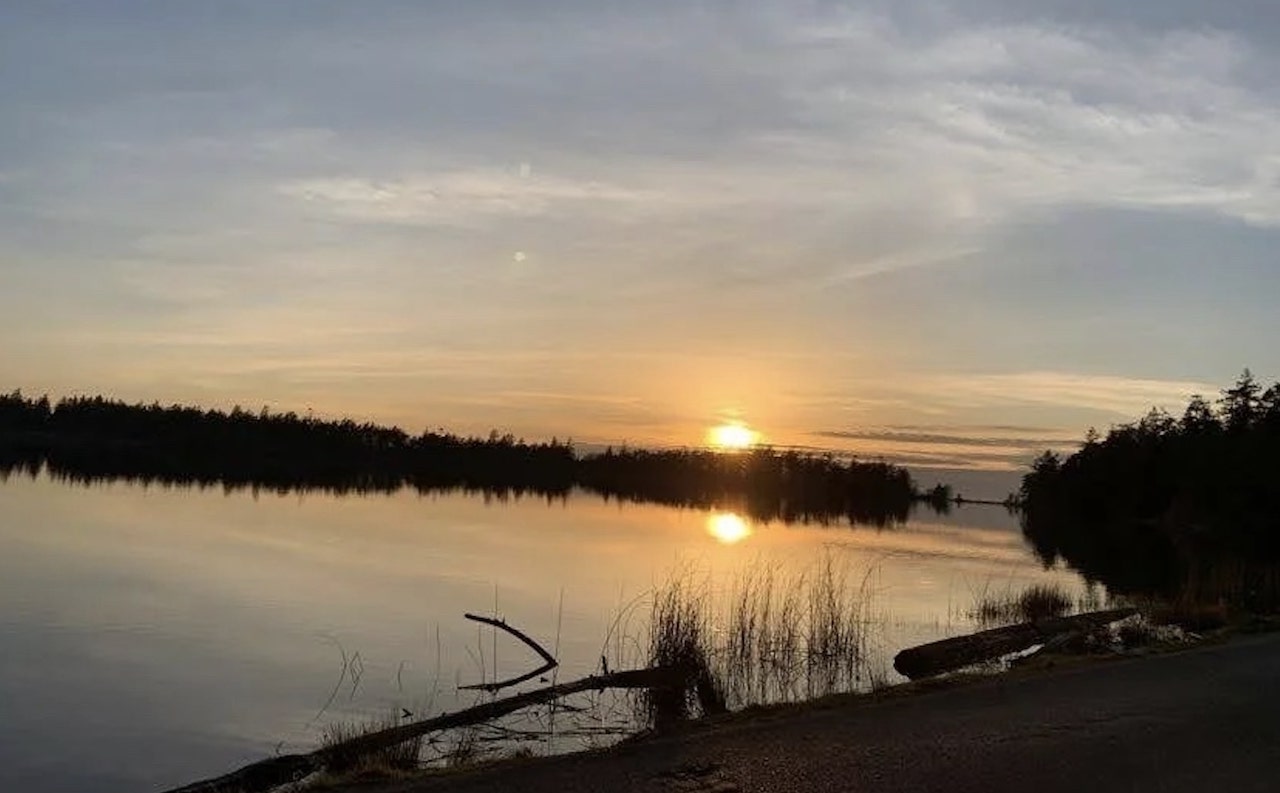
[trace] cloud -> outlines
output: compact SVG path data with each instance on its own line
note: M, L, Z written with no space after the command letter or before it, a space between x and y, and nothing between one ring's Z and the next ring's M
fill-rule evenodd
M1192 394L1215 395L1217 387L1197 381L1143 379L1078 373L1033 371L991 374L942 374L895 378L889 383L868 383L854 388L890 399L903 407L925 406L946 423L914 424L809 430L809 435L856 454L882 456L907 464L934 467L953 466L991 470L1018 469L1046 449L1069 453L1079 446L1087 419L1097 423L1134 421L1154 406L1178 414ZM1061 428L975 423L968 419L992 414L1014 416L1071 416Z
M857 431L813 431L806 434L810 437L821 439L816 443L792 443L768 444L777 451L794 451L806 454L832 454L839 457L872 460L884 459L907 467L960 469L974 471L1005 472L1022 470L1038 455L1047 449L1065 452L1072 452L1080 445L1080 441L1056 439L1039 446L1009 446L977 444L968 446L885 440L877 437L865 437ZM973 427L957 426L957 431L971 431Z
M1079 446L1079 438L1065 432L1046 432L1046 438L1010 437L986 433L987 428L980 425L954 425L930 432L890 429L820 430L809 434L838 444L841 450L864 456L882 456L905 465L928 467L952 467L981 470L1017 470L1046 449L1069 453Z
M971 18L998 18L1044 24L1047 19L1059 25L1074 27L1084 26L1161 32L1184 30L1226 30L1263 44L1275 41L1280 31L1280 17L1270 0L1235 0L1229 3L1205 3L1200 0L1164 0L1118 3L1107 0L967 0L962 4L950 4L950 8Z
M817 436L835 439L852 440L887 441L899 443L939 446L953 445L971 447L987 447L1032 449L1063 445L1063 438L1013 438L954 434L911 432L892 430L825 430L814 432Z
M554 212L588 213L604 204L632 206L653 204L660 198L659 194L588 180L581 181L542 175L532 176L495 169L475 169L380 181L360 177L308 179L284 183L279 189L281 193L350 219L386 223L474 226L488 220L538 217Z
M680 248L682 230L696 218L697 239L722 241L740 257L752 250L786 264L770 281L817 269L819 277L857 276L947 261L981 249L984 227L1065 205L1192 209L1270 225L1280 219L1280 162L1270 145L1280 131L1280 110L1263 82L1246 77L1276 72L1273 60L1239 32L1195 28L1154 31L1012 19L1003 6L985 17L943 14L948 24L925 24L922 15L757 2L712 14L669 3L624 16L596 8L573 24L480 9L465 13L400 13L358 25L381 43L375 48L352 46L347 28L319 16L304 36L275 41L262 33L241 41L241 58L258 72L227 66L224 91L199 97L214 117L244 119L239 125L199 123L184 131L167 82L129 90L129 104L95 103L90 127L58 126L47 136L92 157L98 179L157 168L156 181L187 180L196 194L232 179L292 200L260 219L297 228L319 214L362 223L483 228L536 219L561 220L578 240L607 240L618 231L608 223L644 221L658 238ZM113 53L142 75L146 48ZM183 205L167 196L146 208L162 217ZM282 52L306 65L301 71L280 72ZM284 94L291 113L267 112ZM97 136L81 141L66 137L79 127ZM212 47L213 36L186 44ZM434 97L420 106L405 97Z
M1183 406L1192 394L1212 395L1218 391L1218 387L1204 382L1130 378L1114 376L1045 371L998 374L943 375L926 378L919 385L933 394L941 402L957 406L977 404L989 406L1004 403L1019 403L1095 409L1135 419L1154 406L1175 410Z
M985 425L965 425L966 431L981 434L1008 435L1008 434L1021 435L1033 434L1041 436L1046 436L1061 432L1062 430L1050 427L1000 424L989 424ZM955 430L955 426L939 425L896 425L889 429L906 432L946 432Z
M1272 97L1246 87L1238 75L1267 61L1241 37L1218 31L1177 31L1160 34L1020 25L977 25L914 39L882 21L856 14L802 38L811 61L826 61L802 88L817 122L805 137L833 153L843 140L874 154L882 171L915 172L914 182L931 181L940 189L925 199L956 218L983 221L1054 205L1191 208L1273 225L1280 220L1280 205L1271 140L1280 128L1280 117Z
M373 144L385 133L365 125L307 138L329 165L275 182L282 213L335 218L356 224L455 227L479 232L536 234L545 248L577 250L611 258L613 268L644 260L650 278L686 282L720 273L723 283L742 289L855 280L901 269L979 259L992 229L1080 207L1207 213L1266 226L1280 225L1280 159L1271 143L1280 136L1280 103L1244 75L1277 70L1271 58L1239 33L1216 30L1146 30L960 19L934 29L883 13L814 8L787 15L768 4L752 4L725 24L708 49L708 20L692 12L661 8L664 33L649 44L630 39L618 50L600 44L622 29L593 15L593 37L567 39L565 56L581 59L571 73L532 57L533 41L511 40L495 64L520 65L524 98L512 98L505 83L480 84L474 102L490 101L497 116L520 122L503 133L454 131L448 110L444 147L399 140L393 153ZM543 114L524 119L532 96L550 104L559 123L549 127ZM737 112L744 95L762 112ZM644 102L618 103L620 94L644 97ZM583 130L604 131L583 140Z

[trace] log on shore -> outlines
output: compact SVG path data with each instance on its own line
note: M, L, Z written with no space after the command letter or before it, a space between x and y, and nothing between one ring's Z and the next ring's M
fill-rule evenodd
M986 630L972 634L943 640L903 650L894 658L894 669L911 680L933 676L1024 650L1064 634L1093 630L1136 614L1136 609L1124 608L1042 620Z
M378 751L433 732L478 724L493 720L527 707L550 702L562 697L589 690L683 687L689 683L687 671L669 667L656 667L595 675L496 700L459 711L369 733L305 754L283 755L254 763L225 775L169 790L165 793L256 793L286 784L345 760Z

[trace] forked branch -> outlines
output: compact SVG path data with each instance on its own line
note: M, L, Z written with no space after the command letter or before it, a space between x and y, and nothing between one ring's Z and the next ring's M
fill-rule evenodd
M466 613L464 617L469 620L488 625L505 632L519 640L529 647L543 659L543 665L525 674L505 680L492 683L462 686L460 690L476 690L492 693L507 687L519 684L550 671L558 666L558 661L538 643L520 630L509 625L503 620Z

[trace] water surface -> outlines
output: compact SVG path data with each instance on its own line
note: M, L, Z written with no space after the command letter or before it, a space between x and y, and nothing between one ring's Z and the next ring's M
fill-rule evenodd
M874 635L875 664L892 679L891 655L906 645L972 629L966 612L978 592L1050 580L1079 591L1081 580L1068 570L1043 570L1022 539L1015 520L997 507L965 507L944 518L923 512L903 526L887 529L749 523L733 513L605 502L597 498L491 500L465 494L337 496L318 493L273 494L115 484L70 486L41 477L13 476L0 489L0 790L85 792L159 789L212 775L275 752L311 749L327 721L409 707L419 714L470 705L475 695L456 693L457 686L528 670L528 652L463 620L463 612L498 613L557 652L562 680L597 671L603 653L614 667L637 661L636 637L643 633L644 595L676 570L695 571L713 591L725 591L752 565L804 569L825 553L869 582L878 628Z

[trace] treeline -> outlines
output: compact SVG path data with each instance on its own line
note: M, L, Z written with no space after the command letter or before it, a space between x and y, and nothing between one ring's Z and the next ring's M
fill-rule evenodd
M34 458L53 475L77 481L124 478L142 481L256 486L279 490L314 488L341 491L392 490L412 479L474 489L511 484L528 490L555 489L572 469L574 456L568 443L528 444L510 437L464 438L434 431L411 437L401 429L350 421L326 421L292 413L250 412L237 407L228 412L179 406L133 405L100 397L74 397L51 404L47 398L26 399L19 391L0 398L0 461L13 454L29 469Z
M1280 556L1280 383L1263 389L1247 369L1232 387L1223 390L1215 404L1200 396L1193 397L1179 418L1155 409L1136 422L1113 427L1104 438L1091 431L1079 450L1064 459L1046 451L1023 478L1018 496L1025 532L1046 564L1061 557L1087 575L1119 591L1173 592L1192 583L1200 587L1217 578L1231 583L1232 597L1280 602L1280 577L1275 573Z
M931 495L918 493L906 470L883 462L844 461L831 457L760 448L741 453L719 453L707 450L608 450L599 454L579 455L568 440L533 443L495 432L482 439L429 430L415 437L398 428L269 411L205 410L192 407L130 404L101 397L72 397L54 403L15 392L0 397L0 476L45 471L54 478L81 483L120 479L144 483L280 490L317 489L333 492L388 492L408 487L423 491L458 489L500 498L524 495L563 498L576 488L620 500L702 508L733 508L760 520L867 523L882 526L906 520L914 503Z
M918 494L907 470L884 462L841 461L829 455L802 454L793 450L781 452L763 447L740 453L725 453L706 450L608 450L601 454L583 457L579 462L578 484L589 491L621 500L644 501L683 506L732 508L758 519L780 519L787 522L826 522L842 518L851 523L883 526L906 521L916 500L927 500L927 494Z

